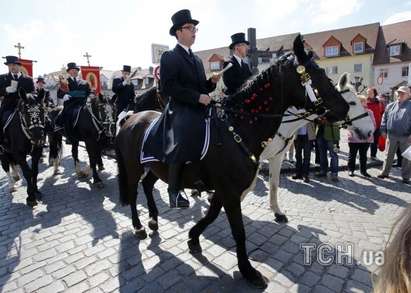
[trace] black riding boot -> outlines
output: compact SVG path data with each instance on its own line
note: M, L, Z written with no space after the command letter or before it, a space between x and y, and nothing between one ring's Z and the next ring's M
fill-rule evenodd
M189 207L189 201L182 196L180 192L181 184L181 178L184 165L185 164L178 163L174 163L169 165L168 178L168 189L170 205L171 208L185 208Z

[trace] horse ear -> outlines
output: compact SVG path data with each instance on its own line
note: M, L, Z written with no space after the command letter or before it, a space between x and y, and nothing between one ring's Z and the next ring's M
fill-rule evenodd
M305 51L303 39L301 35L302 34L298 34L293 43L293 50L300 64L304 64L309 61L310 58L309 57Z
M338 84L339 89L341 90L345 88L346 88L347 85L349 80L348 76L348 72L347 74L346 72L342 74L339 79Z

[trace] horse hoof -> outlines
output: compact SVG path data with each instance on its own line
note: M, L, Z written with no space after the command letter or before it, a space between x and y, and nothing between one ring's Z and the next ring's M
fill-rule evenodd
M147 234L144 228L145 227L143 227L139 229L135 228L135 235L136 235L138 239L142 240L147 238Z
M33 207L37 205L38 204L36 200L34 199L26 199L26 203L29 207Z
M245 277L245 278L249 284L258 289L264 289L267 287L267 283L270 281L262 275L259 271L255 270L255 275L251 278L249 278Z
M288 223L288 219L286 215L282 214L275 213L275 222L280 223Z
M157 231L159 227L158 226L158 222L152 218L151 218L148 223L149 228L154 231Z
M15 187L11 187L10 189L9 187L9 193L12 193L16 191L16 188Z
M106 170L105 169L104 165L99 165L98 168L99 172L100 171Z
M103 189L104 187L104 183L101 181L94 183L94 186L99 189Z
M191 238L187 243L189 248L189 252L192 254L200 254L202 253L202 249L199 243L200 242L194 242Z

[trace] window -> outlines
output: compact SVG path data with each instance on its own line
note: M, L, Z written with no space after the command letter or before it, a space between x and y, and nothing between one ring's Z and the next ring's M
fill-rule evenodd
M338 66L329 66L331 67L326 67L326 70L327 74L338 74Z
M214 61L216 62L210 62L210 70L212 71L216 71L221 70L221 63L218 61Z
M380 69L380 77L382 74L383 78L387 78L388 76L388 69Z
M395 45L391 45L389 48L389 55L392 56L397 56L401 54L401 45L399 44Z
M354 42L353 47L353 49L354 53L358 54L359 53L364 53L364 42Z
M331 57L338 56L339 54L339 47L337 46L327 46L329 47L325 47L325 56L327 57Z
M361 73L362 71L362 64L354 64L354 73Z
M409 67L407 66L403 67L402 68L402 77L407 77L409 74Z

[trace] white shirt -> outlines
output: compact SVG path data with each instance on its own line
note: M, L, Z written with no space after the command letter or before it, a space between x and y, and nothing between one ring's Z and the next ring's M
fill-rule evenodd
M238 56L234 54L233 55L236 59L240 66L241 68L242 64L242 60L244 60Z

